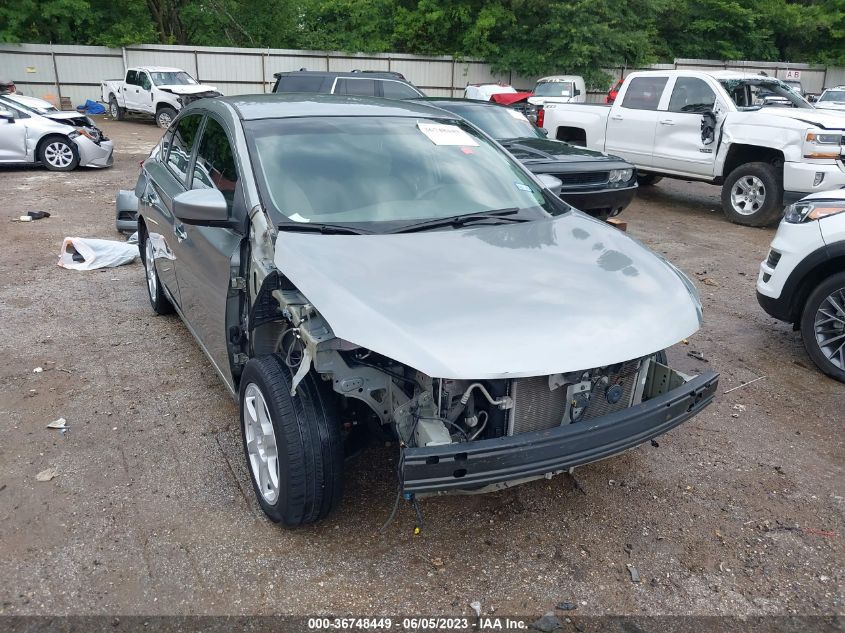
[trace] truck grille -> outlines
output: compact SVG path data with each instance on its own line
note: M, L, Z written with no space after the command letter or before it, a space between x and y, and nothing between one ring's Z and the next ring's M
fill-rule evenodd
M564 419L567 413L567 386L562 386L550 391L548 375L514 380L511 387L511 393L514 403L510 419L510 435L514 435L554 428L569 420ZM613 366L613 372L604 372L602 376L608 380L597 379L591 393L590 400L579 421L590 420L627 408L631 405L641 361L637 359ZM620 386L615 389L611 396L611 391L616 385Z
M609 176L609 172L604 171L600 172L563 173L551 174L560 179L564 186L578 186L602 184L607 183Z

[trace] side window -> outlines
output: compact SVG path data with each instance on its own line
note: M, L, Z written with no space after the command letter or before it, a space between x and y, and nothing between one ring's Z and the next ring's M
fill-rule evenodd
M384 98L393 99L412 99L420 97L419 93L411 87L398 81L393 81L387 80L381 82Z
M335 87L334 94L341 94L357 96L376 96L376 85L375 80L370 79L348 78L339 78Z
M656 110L669 77L638 77L631 80L622 103L622 107L630 109L651 110Z
M12 114L14 119L18 120L21 119L30 118L29 114L13 106L4 100L0 100L0 110L6 110Z
M193 147L202 118L200 114L186 116L179 120L170 140L166 162L168 167L177 179L184 184L187 182L187 172Z
M133 70L129 70L127 73L125 83L132 85L138 85L137 71Z
M145 90L150 90L152 85L149 76L146 72L138 72L138 81L139 85Z
M714 91L702 79L696 78L680 77L676 81L669 104L668 109L671 112L700 114L712 110L716 99Z
M216 188L223 194L231 211L238 178L238 174L234 156L231 145L223 128L215 119L209 117L200 141L193 172L192 189L199 189Z

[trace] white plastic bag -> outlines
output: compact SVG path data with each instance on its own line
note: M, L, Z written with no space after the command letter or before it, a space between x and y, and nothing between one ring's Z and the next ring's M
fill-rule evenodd
M66 237L63 242L59 257L58 265L67 269L80 270L91 270L106 267L114 267L129 263L139 256L138 246L124 242L89 238Z

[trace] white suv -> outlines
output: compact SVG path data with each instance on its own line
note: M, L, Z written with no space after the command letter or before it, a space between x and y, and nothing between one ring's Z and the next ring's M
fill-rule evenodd
M757 297L760 304L768 314L780 320L794 324L795 329L800 329L805 347L810 357L823 372L845 383L845 188L837 190L815 193L789 206L773 241L767 259L761 263L757 286Z

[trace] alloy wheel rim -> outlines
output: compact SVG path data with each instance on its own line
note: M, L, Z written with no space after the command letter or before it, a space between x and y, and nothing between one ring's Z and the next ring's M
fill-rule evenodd
M741 177L733 186L731 192L731 203L734 210L741 215L752 215L756 213L761 209L765 202L766 196L766 191L765 186L760 178L751 175Z
M66 143L59 141L55 141L46 146L44 154L45 159L51 166L58 167L67 167L73 162L73 151Z
M841 370L845 370L845 287L832 292L820 305L816 313L814 324L814 331L817 344L823 355L836 367Z
M167 113L160 113L159 116L159 126L163 128L168 128L172 121L171 116Z
M274 429L266 402L260 388L254 383L250 383L245 389L243 410L246 448L253 477L264 500L268 503L275 503L279 495L279 485L280 481L279 472L278 449Z
M118 115L118 107L116 103L117 102L112 101L110 104L110 114L112 118L116 119Z
M153 249L150 237L148 236L145 243L145 269L147 280L149 294L151 299L155 301L157 293L157 279L154 267Z

